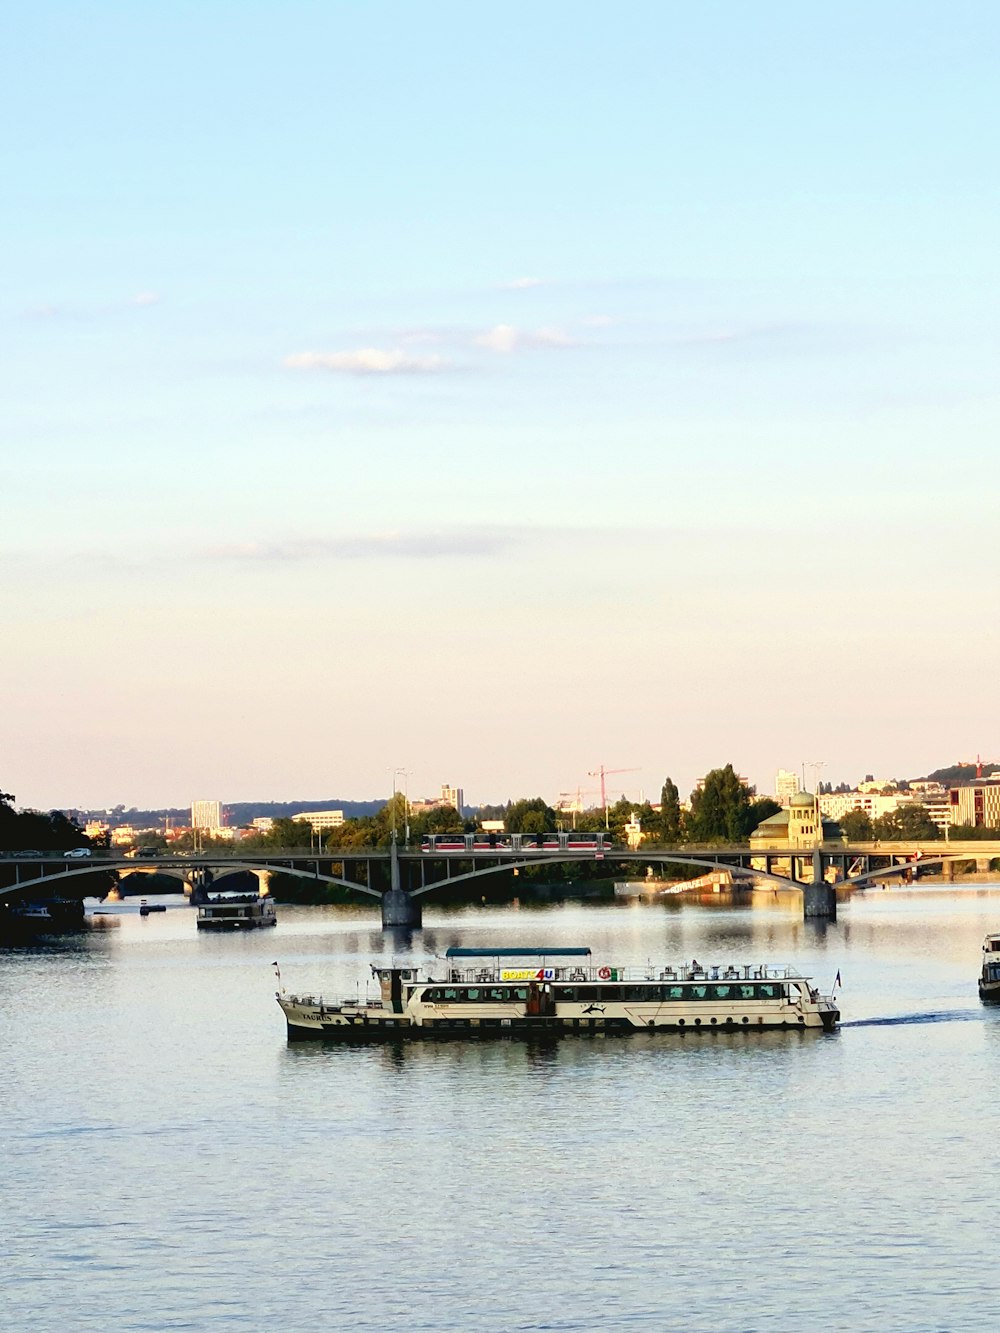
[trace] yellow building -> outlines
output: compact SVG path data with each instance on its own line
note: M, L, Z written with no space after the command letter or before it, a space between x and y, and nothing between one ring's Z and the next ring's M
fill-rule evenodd
M750 836L750 849L766 851L810 850L831 843L845 845L847 840L839 825L833 819L824 819L820 811L818 799L815 795L801 790L790 799L789 806L762 822Z

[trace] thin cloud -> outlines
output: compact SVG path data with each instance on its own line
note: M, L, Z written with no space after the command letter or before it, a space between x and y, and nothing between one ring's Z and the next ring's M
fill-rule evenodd
M523 276L498 285L501 290L526 290L540 287L545 285L545 280L537 277Z
M378 558L420 560L431 560L459 556L466 558L484 558L501 554L518 544L524 535L520 530L487 529L483 530L457 529L405 533L359 534L333 538L290 539L283 541L245 543L209 548L203 553L210 559L235 562L280 564L313 561L351 561Z
M321 370L361 376L382 375L399 375L433 373L448 369L451 363L440 355L415 356L400 349L384 349L369 347L348 351L328 353L310 351L288 355L282 360L285 366L292 369Z
M84 320L122 314L127 309L151 307L161 303L162 298L159 293L149 290L142 290L129 297L94 306L63 305L54 303L44 303L27 309L23 312L26 317L34 319L53 319Z
M499 353L508 354L516 350L549 347L568 347L574 345L574 340L561 328L549 327L532 330L523 330L508 324L499 324L473 338L473 344Z

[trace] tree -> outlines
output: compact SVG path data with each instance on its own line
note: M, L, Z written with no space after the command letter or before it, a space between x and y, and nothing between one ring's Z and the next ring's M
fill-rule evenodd
M660 823L662 839L665 843L670 844L678 843L681 839L681 823L682 815L678 788L668 775L664 781L661 791L661 804Z
M985 825L975 826L964 824L950 827L950 839L955 842L970 841L1000 841L1000 828L990 827Z
M873 829L874 836L880 840L891 841L933 840L941 839L941 832L931 819L926 807L918 803L910 805L901 805L882 816L874 822Z
M453 806L440 806L411 816L410 823L411 840L429 835L465 832L465 823Z
M87 847L91 845L78 825L61 811L52 811L46 814L33 810L16 811L10 803L14 799L8 793L0 797L0 850L15 850L64 851L79 847Z
M761 797L751 801L750 814L752 822L748 832L753 832L759 825L779 812L782 808L779 803L770 797Z
M686 821L687 840L694 842L743 842L755 826L752 798L755 794L754 789L741 780L730 762L724 768L711 770L691 796L691 808Z
M505 828L507 833L534 833L555 832L557 827L556 813L541 797L527 799L521 799L509 806L505 814Z
M846 812L838 821L849 843L872 841L874 836L871 818L864 810L857 808Z

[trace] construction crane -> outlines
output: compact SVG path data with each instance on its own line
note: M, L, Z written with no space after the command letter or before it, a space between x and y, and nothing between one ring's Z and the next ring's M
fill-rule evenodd
M601 764L597 770L588 772L588 776L599 777L600 783L601 804L604 812L606 829L609 827L609 823L605 780L608 775L639 771L637 768L630 768L608 769Z
M570 808L573 818L573 829L576 830L576 818L578 813L583 813L582 798L583 794L592 795L598 794L598 789L584 789L578 786L574 791L559 792L558 797L561 808L566 809L561 803L567 799L573 799L573 804Z

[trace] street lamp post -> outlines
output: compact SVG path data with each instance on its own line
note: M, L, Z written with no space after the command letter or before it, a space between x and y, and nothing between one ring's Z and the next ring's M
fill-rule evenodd
M391 824L391 831L392 841L396 843L396 804L397 790L396 781L398 776L403 776L404 816L404 847L409 845L409 812L407 790L407 780L409 771L401 767L391 769L393 786L392 795Z

